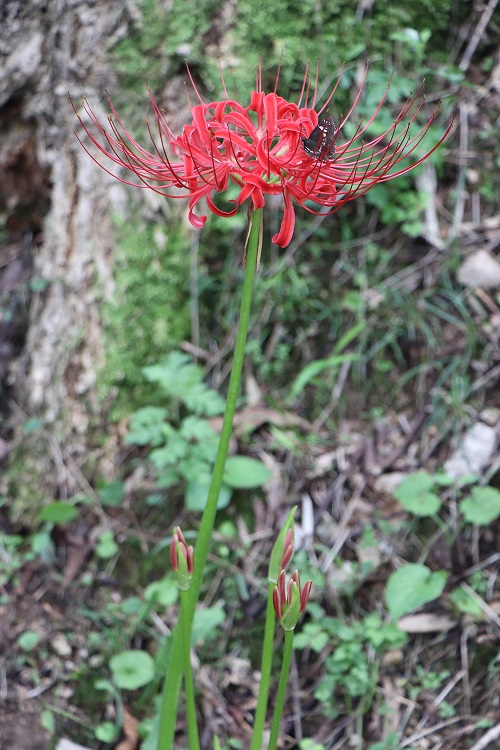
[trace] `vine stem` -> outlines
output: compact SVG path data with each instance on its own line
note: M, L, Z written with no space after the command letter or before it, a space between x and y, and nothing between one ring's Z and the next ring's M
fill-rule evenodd
M277 695L273 717L270 737L269 741L268 750L276 750L279 737L279 733L284 704L293 647L294 630L289 631L285 631L284 648Z
M248 237L245 272L237 333L227 399L217 453L206 505L203 513L194 553L194 570L186 611L185 633L190 637L195 608L198 601L203 578L203 574L210 544L229 445L240 384L248 330L253 289L261 232L262 208L251 212L251 224ZM179 694L183 668L181 629L177 626L171 637L172 638L160 713L158 750L171 750L174 746L174 738Z
M189 595L188 591L180 590L181 608L181 613L179 621L179 627L183 633L183 652L186 698L186 708L188 731L189 746L190 750L200 750L200 745L196 714L196 710L194 688L190 654L190 633L187 632L185 626L187 610L189 603Z
M273 605L273 594L275 583L271 581L268 586L268 592L266 618L263 644L262 651L261 676L258 699L254 723L250 750L261 750L264 726L266 717L273 653L273 647L275 624L276 618Z

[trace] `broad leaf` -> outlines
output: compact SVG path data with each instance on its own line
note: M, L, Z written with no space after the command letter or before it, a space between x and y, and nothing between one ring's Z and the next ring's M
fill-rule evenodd
M261 486L270 479L272 475L270 469L263 464L262 462L252 458L243 456L232 456L227 459L223 479L224 484L230 487L241 489L247 489Z
M420 564L409 564L392 573L389 577L385 592L387 605L392 617L396 619L417 609L423 605L438 598L444 589L448 573L444 571L432 572L427 566Z

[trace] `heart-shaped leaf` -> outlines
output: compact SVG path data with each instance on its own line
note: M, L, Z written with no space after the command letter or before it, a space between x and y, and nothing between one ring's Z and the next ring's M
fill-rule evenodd
M466 521L478 525L485 525L490 523L500 516L500 491L492 487L476 486L471 491L471 495L460 502L460 509L463 514Z
M386 588L386 600L388 608L393 618L396 619L417 609L423 605L438 598L441 594L445 586L448 573L444 571L432 572L427 566L420 564L409 564L390 574Z
M223 479L224 484L230 487L240 489L247 489L261 486L271 478L271 472L269 468L259 460L244 456L232 456L227 459Z

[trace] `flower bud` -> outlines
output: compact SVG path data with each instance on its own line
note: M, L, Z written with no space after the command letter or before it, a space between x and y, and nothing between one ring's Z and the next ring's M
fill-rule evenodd
M194 554L192 546L188 546L180 527L176 527L170 548L170 558L172 566L176 574L179 589L184 590L188 590L190 586L194 565Z
M297 623L299 617L303 612L307 603L312 586L312 581L308 581L301 591L300 578L297 569L291 576L287 585L285 579L285 572L283 569L278 578L277 584L274 589L273 594L273 604L276 615L281 625L286 632L294 629Z
M285 569L289 562L293 554L294 546L294 515L298 506L294 506L290 511L284 523L273 547L270 558L268 574L268 579L270 583L276 584L281 570Z

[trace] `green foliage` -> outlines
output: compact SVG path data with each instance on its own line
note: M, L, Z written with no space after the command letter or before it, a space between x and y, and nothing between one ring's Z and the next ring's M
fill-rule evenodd
M389 577L385 591L387 606L393 618L397 619L419 608L425 604L438 599L444 589L448 574L444 571L432 572L427 566L419 564L407 564L392 573Z
M421 234L423 225L422 216L428 201L428 196L421 192L416 192L412 180L399 178L397 184L385 183L375 185L367 194L365 199L368 205L376 207L380 212L380 220L382 224L387 225L400 224L401 231L409 237L416 237Z
M74 504L63 501L54 501L44 508L42 510L39 515L40 520L50 522L58 525L63 525L77 518L78 512Z
M224 409L224 400L214 391L206 386L203 380L203 371L201 367L192 363L187 355L177 352L172 352L162 363L143 368L144 374L149 381L158 384L166 395L173 399L176 399L184 403L187 409L201 416L211 417L221 414Z
M348 708L354 699L362 698L362 710L368 710L377 681L379 659L385 651L400 647L406 643L408 637L398 629L394 623L384 623L376 613L372 613L360 620L342 621L341 619L327 616L321 607L314 605L307 608L312 617L312 622L306 622L294 638L294 647L300 649L310 649L318 654L328 647L330 652L324 663L326 675L315 692L315 697L322 702L329 715L337 716L335 694L338 689L345 698ZM372 651L377 655L375 660L371 655Z
M198 609L195 613L191 637L193 645L202 642L206 642L219 637L219 634L217 630L218 626L224 622L226 617L223 605L215 605L215 606Z
M441 500L437 494L432 491L435 486L435 480L433 476L424 471L419 471L409 475L394 491L394 497L399 500L403 507L414 515L423 517L435 515L439 510L441 506Z
M325 750L325 746L323 744L319 744L313 740L309 738L304 738L299 742L299 746L300 750Z
M470 615L476 618L480 617L482 613L482 610L478 602L466 591L462 588L455 588L450 594L448 598L451 604L461 613Z
M246 456L232 456L227 459L224 474L224 484L229 487L239 489L248 489L260 487L268 481L272 475L271 470L260 461Z
M160 353L176 348L190 332L188 289L188 264L186 258L186 248L189 240L182 230L181 224L161 228L139 222L123 224L116 223L117 251L114 280L115 288L112 300L104 305L106 358L98 381L103 398L109 398L110 391L117 394L112 416L118 418L148 400L154 402L155 389L146 385L141 372L142 367L157 360Z
M422 470L408 475L398 486L393 493L394 497L413 515L422 517L433 516L441 509L442 501L436 491L438 485L445 487L453 484L453 480L442 473L431 474ZM470 489L470 494L460 500L459 506L466 522L478 525L487 525L500 517L500 491L495 488L487 486L475 486ZM462 478L457 484L457 488L475 481L475 476Z
M413 680L408 692L411 700L416 700L423 691L438 691L445 681L449 679L451 673L447 670L443 670L439 672L433 671L432 670L426 671L426 668L417 663L415 671L415 679Z
M109 559L118 553L119 549L114 537L114 532L109 529L104 531L99 535L97 544L95 550L97 556L102 559Z
M41 639L41 635L34 631L27 630L20 634L17 640L18 644L23 651L28 652L35 650L39 644Z
M5 588L8 583L16 588L19 584L18 574L25 565L36 560L50 559L53 554L53 545L48 532L44 530L35 533L27 539L17 534L6 534L0 531L0 587ZM1 596L0 602L7 601L7 597Z
M158 472L158 486L163 487L170 487L182 480L186 482L206 482L210 475L210 471L214 461L218 442L217 434L202 415L221 413L224 402L202 382L203 373L201 368L190 364L188 356L175 352L167 357L163 363L147 369L146 374L149 380L156 383L171 402L171 408L153 407L145 407L132 414L127 442L134 444L152 446L149 457ZM190 408L195 413L180 418L180 407ZM178 423L180 427L174 427L166 418ZM184 378L188 383L190 388L184 389Z
M121 506L124 495L124 482L116 480L109 482L101 482L98 488L98 496L101 503L106 506Z
M311 362L302 370L293 383L291 388L290 397L293 400L301 393L308 383L325 371L332 373L337 373L342 363L359 359L359 355L345 354L340 353L345 348L355 339L361 334L365 327L364 321L360 321L357 325L351 328L335 345L332 352L327 358Z
M145 600L160 606L166 607L176 603L179 597L179 591L175 576L170 575L160 580L155 581L147 586L144 592L144 596Z
M500 515L500 491L492 487L477 486L471 489L471 494L460 502L460 509L463 514L466 521L478 525L486 525L496 520Z
M132 414L127 443L151 447L148 457L156 469L158 487L167 488L182 484L184 488L185 503L188 510L202 511L205 506L212 469L215 459L219 437L206 418L220 414L224 408L224 400L203 382L203 369L191 362L188 356L179 352L172 352L159 364L144 368L144 372L149 381L154 382L167 399L169 407L143 407ZM261 486L271 477L270 470L261 462L248 457L232 456L227 459L224 474L224 484L219 497L218 508L226 507L231 497L231 490L235 488L247 489Z
M148 684L154 677L155 671L154 660L147 652L139 650L128 650L115 655L111 659L109 664L114 682L119 688L129 690L135 690Z

